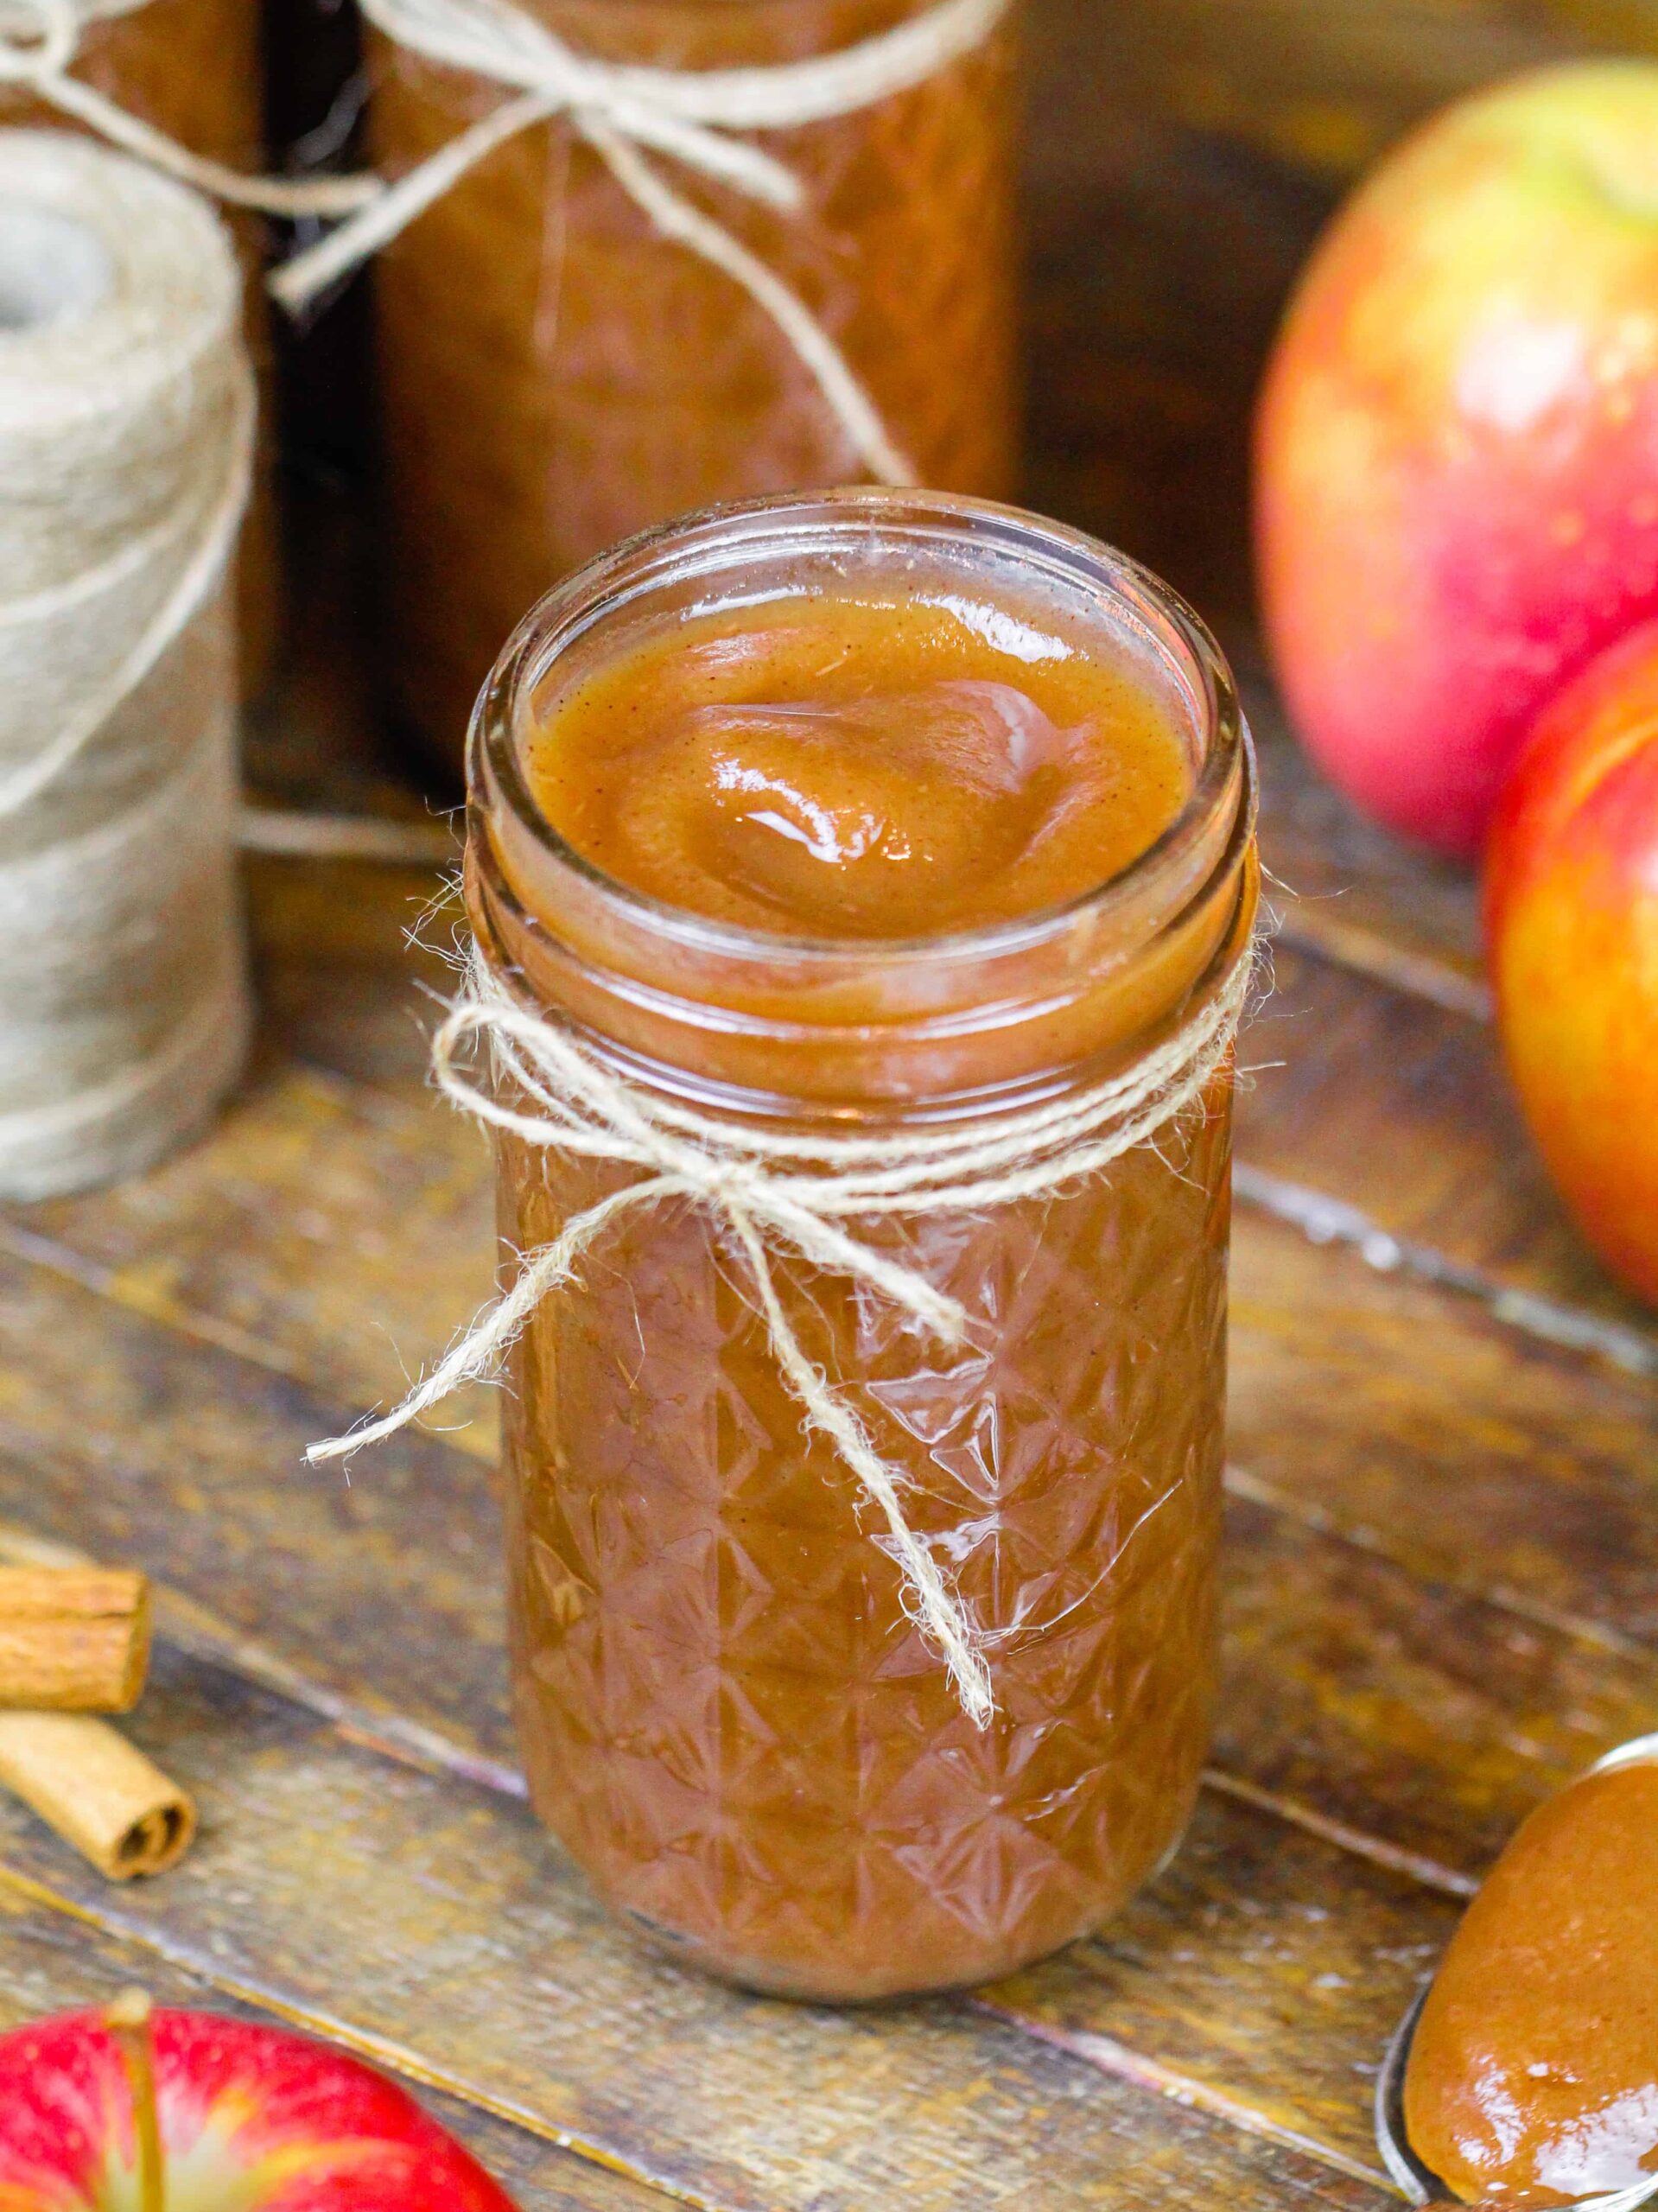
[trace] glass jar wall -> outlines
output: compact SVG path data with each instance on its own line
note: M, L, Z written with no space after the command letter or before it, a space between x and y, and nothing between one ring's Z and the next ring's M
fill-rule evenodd
M613 1907L684 1957L753 1987L846 2001L971 1983L1007 1973L1102 1923L1174 1847L1190 1813L1210 1734L1222 1445L1231 1071L1223 1065L1197 1100L1101 1174L1003 1205L852 1224L856 1234L967 1307L969 1348L950 1355L862 1283L785 1254L774 1279L797 1339L901 1475L910 1521L949 1568L990 1664L996 1713L983 1730L969 1717L848 1468L801 1413L727 1226L683 1198L616 1216L571 1283L547 1296L513 1351L507 1419L515 1700L534 1801ZM482 963L518 1007L557 1023L646 1095L772 1132L868 1136L981 1128L1134 1071L1237 984L1254 925L1253 767L1224 665L1197 622L1145 574L1072 532L969 501L844 493L718 514L638 540L572 581L521 629L487 688L473 727L467 897ZM1045 621L1044 608L1133 664L1182 733L1191 788L1173 824L1132 866L1057 908L927 941L810 940L715 924L628 889L566 843L537 804L525 759L551 702L652 626L834 587L872 595L900 586ZM505 1134L499 1138L500 1230L509 1254L538 1249L629 1173Z
M854 481L866 472L815 382L777 325L727 273L657 230L590 148L562 123L524 130L461 180L379 256L375 276L385 472L389 679L403 722L433 750L458 763L470 706L502 640L523 612L562 575L618 539L687 509L798 486ZM1012 489L1015 430L1013 221L1013 29L1011 12L983 44L919 85L849 115L749 137L799 180L803 205L785 213L650 153L663 179L751 251L817 318L864 387L921 482L999 498ZM791 63L839 51L925 14L931 0L518 0L578 54L689 72ZM372 41L374 152L390 174L408 170L502 102L502 88Z

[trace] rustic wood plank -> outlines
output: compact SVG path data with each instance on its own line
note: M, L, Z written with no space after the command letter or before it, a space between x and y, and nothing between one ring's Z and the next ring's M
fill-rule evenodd
M1456 1872L1483 1866L1528 1807L1602 1747L1658 1719L1658 1658L1652 1650L1655 1516L1641 1512L1651 1476L1645 1393L1599 1421L1593 1453L1575 1452L1569 1400L1554 1459L1534 1468L1521 1441L1484 1463L1491 1535L1452 1485L1490 1434L1526 1435L1507 1409L1570 1389L1572 1361L1501 1332L1468 1340L1458 1307L1426 1288L1407 1331L1382 1313L1369 1334L1363 1301L1267 1282L1285 1309L1252 1300L1248 1237L1240 1243L1239 1457L1273 1503L1241 1501L1231 1553L1231 1674L1222 1761L1239 1777ZM295 1383L100 1300L75 1284L14 1262L0 1264L0 1515L109 1559L141 1565L340 1699L401 1714L494 1760L511 1761L502 1681L494 1504L487 1471L436 1437L409 1436L380 1449L348 1485L337 1470L300 1471L302 1444L343 1417ZM1280 1230L1288 1266L1321 1257L1366 1293L1402 1287ZM1321 1309L1337 1331L1323 1417L1307 1382ZM1471 1394L1456 1417L1425 1344L1464 1347L1454 1378ZM1622 1513L1626 1558L1608 1601L1599 1529ZM1396 1427L1392 1463L1366 1440L1390 1402ZM1369 1524L1367 1483L1387 1487L1384 1534ZM1261 1343L1278 1364L1251 1397L1250 1363ZM1305 1331L1309 1344L1286 1358L1272 1340L1286 1329ZM1415 1436L1440 1439L1440 1460L1414 1457ZM1342 1484L1356 1500L1344 1527Z
M1058 2043L1092 2065L1366 2175L1376 2170L1365 2110L1368 2080L1388 2027L1447 1936L1455 1910L1407 1880L1380 1872L1319 1841L1290 1834L1257 1811L1209 1796L1175 1865L1106 1935L993 1990L976 2000L987 2011ZM29 2014L105 1999L123 1985L142 1981L161 2002L224 2005L223 1994L186 1980L146 1952L113 1943L81 1921L65 1923L8 1890L0 1867L0 2027ZM517 2188L536 2162L524 2136L480 2120L470 2108L433 2098L434 2108ZM535 2202L634 2205L607 2177L556 2161L563 2190ZM54 1881L67 1859L43 1842L35 1872ZM319 2022L289 1996L279 2008L314 2031Z
M228 1998L209 1980L181 1968L149 1948L116 1939L87 1918L56 1910L0 1871L0 2032L51 2013L107 2003L124 1988L143 1986L158 2005L210 2010L266 2024L294 2025L315 2035L323 2032L309 2017L293 2021ZM463 2102L412 2082L406 2085L438 2121L460 2138L513 2195L525 2212L668 2212L674 2201L654 2189L563 2151Z
M1083 2207L1147 2208L1219 2201L1262 2209L1294 2198L1362 2212L1382 2195L1318 2161L1153 2096L1032 2037L947 2003L873 2014L782 2005L729 1993L648 1955L604 1916L525 1812L504 1800L356 1751L293 1707L219 1672L163 1654L135 1734L200 1793L203 1840L172 1878L117 1897L83 1874L19 1812L0 1810L0 1857L11 1870L122 1936L148 1943L255 2001L320 2018L367 2054L413 2053L424 2078L550 2139L583 2145L697 2202L728 2208L886 2207L899 2198L923 2212L1056 2201Z
M1215 1751L1216 1768L1327 1833L1344 1833L1359 1850L1372 1838L1419 1859L1446 1889L1466 1888L1483 1873L1521 1817L1612 1745L1658 1727L1658 1659L1644 1648L1615 1649L1451 1587L1424 1584L1382 1551L1342 1541L1247 1496L1235 1496L1229 1520L1223 1689Z
M1452 1910L1412 1880L1379 1872L1326 1843L1286 1833L1277 1820L1210 1793L1176 1865L1095 1945L1083 1945L983 1996L980 2002L1012 2023L1060 2043L1092 2064L1365 2175L1374 2171L1363 2094L1380 2043L1448 1933ZM0 1922L0 1978L4 1974L3 1923ZM129 1966L124 1978L154 1980Z
M1588 53L1653 52L1658 42L1650 12L1636 0L1147 0L1139 7L1101 12L1068 0L1046 29L1046 49L1086 71L1113 103L1159 113L1189 128L1234 135L1318 175L1349 176L1431 109L1494 77Z
M424 1084L435 1001L454 986L443 954L452 941L458 912L442 872L361 862L305 861L249 855L244 861L264 1033L273 1046L352 1077L409 1095Z
M1128 2077L1261 2133L1316 2146L1316 2155L1372 2173L1376 2163L1364 2110L1369 2082L1388 2025L1439 1953L1455 1910L1304 1838L1286 1840L1273 1822L1218 1802L1204 1806L1176 1866L1099 1942L1085 1944L975 1999L977 2007L1047 2037L1106 2073ZM108 2001L123 1986L145 1986L159 2004L203 2006L255 2019L270 2016L140 1944L115 1938L88 1919L51 1909L27 1876L18 1887L0 1865L0 2031L52 2011ZM654 2190L559 2151L466 2103L418 2085L416 2094L537 2212L540 2207L664 2212L667 2201ZM277 2017L309 2032L325 2032L308 2011L284 2004ZM1223 2017L1213 2004L1217 1967L1227 1981L1230 2011Z
M1452 1878L1477 1867L1541 1789L1588 1757L1599 1741L1642 1724L1651 1706L1651 1677L1640 1665L1609 1683L1603 1670L1581 1666L1580 1636L1553 1634L1530 1649L1512 1648L1512 1623L1458 1600L1436 1611L1406 1574L1321 1535L1312 1545L1262 1516L1271 1543L1245 1521L1237 1554L1248 1562L1241 1631L1233 1635L1233 1707L1242 1718L1223 1749L1235 1774L1254 1789L1278 1793L1300 1818L1362 1828L1382 1808L1382 1841L1438 1861ZM1228 1988L1226 2006L1214 2006L1183 2058L1159 2033L1147 2050L1077 2013L1031 2016L1043 2031L1070 2037L1089 2061L1208 2100L1213 2108L1286 2134L1307 2133L1333 2155L1352 2158L1354 2138L1295 2103L1293 2081L1277 2085L1223 2061L1228 2045L1219 2025L1244 2001L1237 1988ZM332 1681L340 1694L360 1695L372 1717L378 1701L419 1706L401 1694L419 1675L454 1665L454 1622L424 1644L416 1637L407 1677L393 1694L363 1675L361 1649ZM271 1626L288 1637L286 1665L309 1665L313 1646L357 1618L356 1602L337 1605L317 1637L314 1597L307 1635L298 1634L308 1571L302 1564L282 1598L279 1623L257 1611L244 1624L251 1631ZM245 1415L237 1409L194 1434L186 1427L194 1487L225 1481L217 1472ZM45 1329L68 1353L53 1390L60 1404L85 1389L84 1374L72 1381L77 1332L60 1330L61 1314ZM167 1395L179 1409L200 1391L204 1359L187 1345ZM1316 1491L1324 1468L1351 1458L1352 1429L1341 1427L1304 1462ZM1303 1352L1282 1363L1287 1421L1304 1428ZM1501 1351L1475 1395L1475 1412L1500 1402L1511 1379ZM130 1420L155 1400L137 1391L94 1408L98 1426ZM1320 1281L1285 1294L1293 1316L1332 1306L1331 1284ZM1355 1358L1372 1363L1387 1332L1363 1313ZM1422 1712L1451 1713L1452 1739L1447 1760L1422 1723ZM461 1703L468 1706L499 1661L463 1665ZM62 1526L67 1526L92 1489L82 1471L67 1480ZM1327 1510L1286 1486L1267 1488L1275 1504L1306 1515ZM1369 1282L1346 1255L1311 1254L1336 1268L1333 1283ZM136 1374L154 1376L153 1344L141 1326L131 1357ZM1441 1297L1413 1319L1436 1342L1446 1314ZM1488 1764L1477 1788L1458 1796L1458 1761ZM1626 1482L1628 1446L1615 1440L1604 1456L1616 1482ZM16 1497L19 1510L33 1510L38 1484L19 1472ZM179 1517L163 1509L152 1532L156 1542L174 1540ZM222 1501L196 1516L205 1555ZM1423 1392L1413 1417L1430 1416L1441 1395L1437 1385ZM418 1576L396 1586L418 1607L425 1603ZM1408 1484L1405 1512L1392 1514L1388 1526L1410 1526L1414 1492ZM1246 1226L1240 1241L1242 1280L1248 1250L1262 1232ZM225 1386L227 1405L245 1408L245 1383ZM1526 1737L1527 1717L1540 1707L1548 1726ZM1400 1632L1425 1620L1420 1652ZM202 1556L200 1587L215 1599L219 1592ZM451 1726L452 1716L428 1703L428 1721ZM1308 1258L1302 1239L1284 1236L1298 1263ZM1349 1402L1344 1377L1331 1389L1331 1403ZM158 1440L167 1462L176 1450L176 1433ZM1460 1535L1466 1515L1453 1514L1445 1533ZM506 1751L497 1691L498 1750ZM1250 1604L1265 1588L1272 1601L1252 1612ZM1363 1545L1368 1531L1355 1516L1351 1529ZM84 1324L78 1341L83 1352L92 1324ZM469 1710L452 1732L465 1734ZM1541 1387L1557 1387L1552 1369ZM1219 2055L1210 2065L1209 2037ZM128 1491L151 1487L141 1478Z
M1284 1510L1391 1560L1425 1581L1478 1596L1610 1649L1658 1648L1658 1391L1597 1361L1519 1338L1473 1299L1456 1300L1402 1272L1382 1272L1267 1220L1242 1221L1235 1246L1229 1449L1241 1469Z
M1417 1272L1481 1299L1515 1325L1593 1350L1638 1373L1658 1374L1658 1318L1610 1279L1568 1220L1521 1119L1489 1031L1412 993L1381 988L1281 944L1274 950L1273 993L1245 1037L1241 1057L1250 1075L1239 1099L1237 1194L1243 1204L1278 1216L1315 1238L1352 1245L1372 1267Z
M1449 1935L1456 1908L1311 1839L1292 1835L1257 1813L1211 1798L1204 1803L1177 1864L1105 1934L977 1997L977 2006L1070 2049L1089 2064L1367 2175L1376 2170L1366 2108L1369 2082L1386 2034ZM226 1997L135 1946L118 1944L84 1921L66 1922L7 1886L0 1868L0 2027L36 2012L103 1999L126 1983L143 1982L161 2002L226 2005ZM532 2146L518 2130L492 2126L469 2107L430 2096L435 2110L518 2186ZM592 2193L549 2201L632 2206L633 2196L608 2194L609 2177L556 2161L556 2174ZM308 2011L282 2000L301 2027L318 2027ZM65 1859L46 1867L44 1850L35 1872L54 1882Z
M500 1663L492 1506L486 1477L436 1440L415 1440L378 1456L349 1491L294 1469L301 1442L334 1416L283 1378L189 1342L140 1314L110 1310L71 1281L20 1268L2 1307L12 1357L0 1376L0 1497L8 1510L107 1554L146 1560L195 1600L181 1621L162 1599L162 1627L232 1656L396 1750L459 1764L470 1755L499 1788L512 1786ZM1244 1501L1234 1528L1229 1677L1220 1755L1235 1782L1377 1856L1417 1853L1449 1887L1471 1879L1532 1802L1607 1743L1647 1725L1658 1708L1658 1675L1649 1657L1613 1655L1554 1626L1538 1635L1507 1611L1424 1587L1393 1561L1344 1541ZM1226 2063L1226 2019L1268 2002L1216 1976L1221 1989L1174 2081L1251 2124L1312 2139L1350 2161L1353 2139L1294 2105L1293 2088ZM1255 1452L1280 1487L1273 1502L1307 1518L1326 1514L1327 1470L1346 1468L1354 1433L1337 1425L1286 1467L1284 1439L1305 1443L1307 1351L1297 1351L1262 1385ZM1295 1319L1343 1309L1329 1282L1299 1286L1293 1268L1310 1259L1365 1289L1400 1286L1277 1230L1291 1287L1269 1270L1264 1281ZM1159 2037L1143 2050L1107 2025L1079 2026L1073 2005L1066 2031L1104 2040L1077 2050L1153 2080L1173 2064ZM1603 1484L1628 1486L1645 1401L1636 1394L1627 1434L1613 1425L1585 1491L1592 1528ZM1509 1332L1496 1331L1489 1374L1474 1366L1474 1429L1513 1389ZM1409 1528L1414 1500L1407 1408L1388 1526ZM1361 1301L1356 1364L1381 1376L1400 1370L1382 1331L1366 1337ZM1438 1343L1448 1329L1443 1300L1411 1318L1410 1333ZM1324 1391L1331 1406L1358 1406L1363 1434L1374 1415L1342 1373ZM1444 1534L1458 1539L1471 1522L1435 1471L1424 1496L1454 1499ZM1240 1374L1248 1373L1248 1266L1241 1261ZM1439 1419L1444 1391L1432 1376L1413 1418ZM1568 1363L1551 1358L1540 1389L1553 1394ZM259 1639L264 1656L238 1648L236 1637ZM1572 1407L1561 1431L1568 1475Z
M1485 1277L1499 1318L1506 1294L1542 1292L1629 1330L1636 1351L1653 1344L1645 1322L1604 1287L1560 1218L1502 1105L1485 1040L1466 1023L1286 958L1286 992L1253 1034L1255 1057L1279 1058L1278 1035L1293 1035L1286 1070L1261 1073L1241 1116L1243 1183L1305 1160L1318 1193L1359 1205L1363 1229L1355 1265L1246 1208L1238 1220L1235 1423L1238 1453L1249 1471L1331 1514L1344 1534L1387 1529L1413 1570L1618 1633L1645 1635L1650 1614L1650 1395L1598 1389L1593 1375L1569 1359L1534 1362L1470 1295L1411 1286L1397 1239L1431 1236ZM270 1364L348 1408L380 1401L443 1344L487 1292L488 1166L473 1130L435 1104L418 1111L301 1069L269 1068L205 1146L120 1191L33 1210L8 1230L12 1247L142 1311ZM481 1393L482 1419L454 1432L463 1448L492 1453L493 1399ZM231 1410L206 1450L261 1452ZM1547 1552L1530 1532L1571 1519L1569 1539ZM103 1417L114 1434L133 1418L124 1396ZM1477 1479L1484 1510L1470 1522L1459 1498ZM1296 1419L1273 1427L1286 1398Z
M492 1471L434 1436L413 1435L379 1456L370 1480L302 1466L304 1445L340 1423L343 1412L284 1376L193 1340L45 1271L0 1258L0 1501L4 1516L115 1563L142 1565L244 1636L261 1639L326 1688L373 1702L378 1676L362 1657L377 1646L387 1662L386 1694L415 1721L474 1729L497 1751L509 1743L501 1662L501 1576Z
M1211 1792L1205 1795L1181 1852L1167 1872L1099 1937L981 1993L980 2001L1101 2065L1258 2129L1270 2130L1369 2173L1377 2165L1368 2107L1377 2063L1388 2035L1446 1942L1460 1907L1405 1877L1380 1869Z
M147 1557L336 1693L353 1692L372 1733L387 1705L505 1762L511 1755L501 1686L494 1562L455 1541L458 1522L489 1511L482 1474L435 1440L410 1447L431 1472L422 1484L389 1463L354 1485L345 1520L295 1527L293 1478L282 1473L279 1411L293 1418L293 1386L257 1372L257 1389L284 1400L276 1413L249 1403L248 1378L222 1357L183 1345L175 1380L159 1357L169 1334L133 1316L114 1328L82 1293L90 1328L128 1338L149 1459L134 1454L130 1425L105 1401L92 1404L98 1430L129 1433L121 1478L65 1460L46 1431L20 1440L11 1429L21 1396L11 1370L4 1386L9 1452L0 1471L6 1506L86 1538L89 1519L110 1522L101 1549ZM1470 1879L1531 1803L1604 1745L1658 1714L1658 1673L1445 1592L1426 1591L1394 1566L1242 1502L1232 1530L1229 1678L1219 1755L1228 1770L1307 1822L1358 1829ZM1213 2107L1354 2160L1362 2114L1333 2123L1334 2076L1319 2075L1298 2103L1297 2078L1330 2022L1317 2012L1305 2037L1283 2041L1281 2071L1270 2065L1284 1995L1254 1979L1247 1955L1216 1955L1202 1914L1151 1904L1186 1928L1200 1991L1183 1999L1179 2037L1129 2006L1115 1979L1090 2012L1074 1989L1031 2018L1044 2032L1064 2032L1089 2062L1206 2098ZM47 1423L85 1361L86 1338L69 1324L70 1286L19 1360L36 1378L34 1421ZM1299 1847L1271 1821L1253 1863L1291 1870ZM214 1476L225 1447L219 1424L241 1420L263 1445ZM1332 1910L1328 1866L1289 1916L1294 1926ZM1429 1932L1398 1936L1405 1965L1443 1931L1428 1899ZM465 1607L442 1602L468 1549L474 1565ZM468 1507L447 1524L434 1516L454 1475ZM1327 1961L1290 1974L1298 1988L1344 1968ZM1372 2024L1363 2012L1331 2052L1362 2044ZM1372 1878L1320 1845L1350 1885ZM213 1411L209 1369L223 1369L224 1414ZM1241 2056L1230 2023L1257 2023ZM261 1566L225 1573L226 1557ZM63 1366L40 1370L54 1344ZM369 1503L368 1543L356 1516Z
M1368 822L1315 771L1293 737L1261 664L1261 646L1249 631L1236 631L1226 639L1244 693L1261 768L1261 855L1268 877L1267 905L1280 937L1366 975L1477 1020L1490 1018L1480 950L1477 887L1469 869L1416 852Z
M301 1379L348 1406L398 1395L413 1368L435 1357L492 1292L492 1198L488 1146L474 1126L418 1093L420 1109L300 1065L265 1060L257 1068L206 1139L148 1175L105 1190L21 1210L0 1218L0 1243L74 1276L113 1301ZM498 1435L495 1394L485 1387L462 1393L441 1418L463 1447L492 1460Z
M380 980L397 958L407 889L394 882L379 908L362 899L339 929L379 943L360 967L288 971L324 1058L360 1066L359 1036L341 1037L340 973L362 985L376 1022L396 1021L403 1072L371 1053L370 1090L334 1083L321 1071L266 1058L209 1139L138 1183L16 1214L13 1243L115 1296L295 1374L348 1402L376 1402L397 1392L488 1294L487 1154L473 1130L433 1101L416 1076L424 1052L413 1007L379 1000ZM1482 1296L1519 1326L1591 1344L1637 1370L1658 1364L1658 1332L1650 1316L1610 1282L1566 1220L1512 1108L1487 1034L1412 995L1359 985L1320 963L1280 947L1278 988L1246 1043L1246 1058L1262 1067L1241 1103L1240 1195L1386 1265L1413 1268ZM451 1411L465 1448L494 1450L493 1399L474 1391Z

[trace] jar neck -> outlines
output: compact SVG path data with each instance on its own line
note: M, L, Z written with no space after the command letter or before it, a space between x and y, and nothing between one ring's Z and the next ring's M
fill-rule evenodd
M643 980L588 957L540 917L527 912L474 817L467 848L466 902L479 951L494 977L526 1011L571 1023L589 1046L632 1079L715 1110L765 1118L800 1113L880 1116L899 1108L950 1119L970 1112L1013 1110L1061 1089L1104 1081L1158 1047L1224 991L1251 952L1260 876L1243 817L1234 850L1191 908L1153 944L1128 955L1084 941L1035 963L1036 973L983 975L984 995L929 1014L898 1010L888 1019L837 1018L836 995L857 996L859 978L805 979L797 997L776 977L767 1001L734 1007L691 995L683 974Z
M479 949L493 974L529 1010L563 1019L640 1079L734 1111L855 1114L994 1106L1079 1079L1101 1080L1155 1046L1227 985L1248 952L1256 908L1255 762L1223 661L1194 617L1133 564L1060 526L942 495L841 494L721 512L635 540L562 588L520 629L480 702L471 743L467 897ZM908 942L797 940L716 925L627 890L566 847L539 811L524 770L524 742L537 697L586 656L624 647L636 624L757 588L783 559L797 588L818 562L950 559L994 577L1072 592L1093 620L1129 630L1189 730L1195 784L1175 825L1121 875L1064 907L993 927Z

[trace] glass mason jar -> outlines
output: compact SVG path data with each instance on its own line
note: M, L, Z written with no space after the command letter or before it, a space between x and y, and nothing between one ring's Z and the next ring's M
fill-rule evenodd
M1100 1925L1172 1851L1190 1815L1210 1731L1222 1452L1231 1084L1229 1060L1191 1108L1095 1179L988 1210L848 1224L968 1306L969 1349L950 1355L867 1288L785 1254L774 1278L798 1338L904 1477L908 1518L950 1569L989 1658L997 1711L981 1732L909 1612L899 1569L833 1445L807 1427L747 1288L740 1247L707 1211L677 1198L615 1216L570 1284L545 1298L512 1351L507 1404L510 1590L516 1709L534 1802L613 1908L690 1961L751 1986L814 1999L857 2001L995 1978ZM571 1029L608 1068L660 1098L777 1130L850 1135L981 1128L1129 1071L1240 977L1255 916L1254 761L1228 672L1207 632L1157 581L1089 538L1009 510L937 496L849 492L717 512L634 540L566 583L518 628L473 721L467 899L480 957L517 1003ZM978 931L912 942L792 939L710 922L629 890L576 855L536 808L523 767L527 733L568 683L662 619L839 581L858 565L889 578L936 569L997 605L1043 591L1132 648L1190 743L1194 788L1174 825L1130 868L1066 906ZM508 1255L548 1244L573 1216L635 1175L498 1133L499 1230Z
M426 747L457 766L471 706L504 636L554 582L613 543L671 516L713 503L857 479L863 465L789 340L733 277L657 230L580 136L559 122L520 133L454 186L378 257L375 277L387 541L387 674L400 717ZM919 85L849 115L746 136L790 170L804 189L804 205L787 213L650 153L661 180L708 214L798 296L838 346L921 483L1001 499L1011 493L1015 461L1013 12L983 44ZM838 52L926 13L934 0L514 0L580 54L689 73L790 64ZM429 156L506 97L499 88L373 38L371 130L377 162L394 175Z

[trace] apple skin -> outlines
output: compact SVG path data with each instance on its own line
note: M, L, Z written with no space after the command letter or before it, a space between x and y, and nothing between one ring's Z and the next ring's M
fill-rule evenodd
M168 2212L515 2212L510 2197L403 2090L353 2058L311 2040L211 2014L158 2009L152 2017L154 2064L166 2170ZM0 2212L111 2212L137 2204L131 2091L124 2059L101 2013L92 2010L35 2022L0 2037Z
M1387 157L1337 218L1306 268L1270 363L1256 426L1256 556L1269 640L1292 716L1309 751L1363 810L1407 836L1451 855L1475 853L1514 755L1547 698L1601 650L1658 609L1658 63L1581 63L1527 74L1450 107Z
M1484 874L1488 954L1504 1050L1524 1111L1552 1176L1583 1232L1611 1269L1646 1299L1658 1303L1658 620L1636 629L1579 675L1543 712L1515 768L1492 823Z

